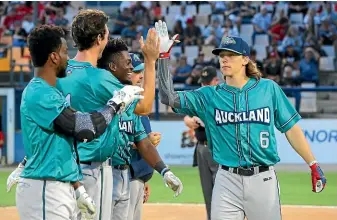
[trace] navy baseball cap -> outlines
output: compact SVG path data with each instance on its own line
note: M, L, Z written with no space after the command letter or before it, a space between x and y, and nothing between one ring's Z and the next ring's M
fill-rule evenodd
M131 53L130 52L131 61L132 59L132 64L134 68L133 71L135 72L139 72L144 70L144 64L141 60L137 54Z
M242 38L238 37L224 36L222 39L219 47L214 49L212 52L215 55L219 55L221 51L231 51L238 54L245 56L250 56L250 48L247 43Z

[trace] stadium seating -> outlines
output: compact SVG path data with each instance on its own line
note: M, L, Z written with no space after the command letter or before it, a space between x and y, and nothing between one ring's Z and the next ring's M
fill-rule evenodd
M319 61L319 70L322 71L335 71L335 57L321 57Z
M209 15L213 12L212 11L210 4L202 4L200 5L199 6L199 10L198 14L201 15Z
M333 46L325 46L327 45L324 46L323 44L322 48L324 52L325 50L325 54L326 53L328 57L335 57L335 50Z

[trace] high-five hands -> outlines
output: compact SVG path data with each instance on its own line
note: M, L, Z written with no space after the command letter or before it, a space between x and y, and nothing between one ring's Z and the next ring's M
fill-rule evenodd
M173 47L174 43L178 43L180 42L178 39L179 35L177 34L172 37L172 39L169 38L168 31L166 23L159 20L159 21L155 23L155 28L158 35L160 39L160 58L168 58L170 55L171 48Z

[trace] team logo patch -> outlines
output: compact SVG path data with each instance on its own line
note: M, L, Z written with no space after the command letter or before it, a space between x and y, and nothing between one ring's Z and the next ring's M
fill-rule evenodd
M208 75L208 73L206 71L201 74L203 77L209 76Z
M140 62L141 61L138 55L135 54L133 55L134 61Z
M70 69L66 71L66 75L70 75L72 73L72 69L71 71Z
M232 44L236 44L236 42L233 38L228 36L224 36L222 39L221 43L225 45Z
M215 111L214 118L217 125L232 124L247 123L270 124L270 109L267 107L263 108L257 109L241 112L236 112L224 111L219 109L215 109Z

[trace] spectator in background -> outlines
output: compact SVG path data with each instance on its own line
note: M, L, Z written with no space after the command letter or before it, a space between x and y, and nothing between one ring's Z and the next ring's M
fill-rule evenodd
M257 60L257 51L255 49L251 49L250 56L250 60L254 61L256 63L257 67L260 71L261 72L263 72L263 63L259 60Z
M197 66L201 66L202 68L209 65L210 67L212 64L211 60L210 62L206 62L205 59L205 54L201 52L199 52L198 57L195 59L193 67L194 69Z
M275 42L281 43L283 40L287 32L289 22L287 18L282 17L279 21L279 22L272 26L268 32L268 34L272 37L272 41L277 41Z
M221 40L224 35L229 36L234 36L238 37L239 36L239 32L237 26L233 24L232 19L231 21L228 17L225 22L223 34L222 35L219 39L219 44Z
M16 10L15 8L11 8L4 20L3 24L6 28L8 30L13 31L14 29L14 24L16 21L20 21L20 19L18 15L16 14Z
M244 1L242 5L240 7L240 12L239 14L241 18L241 23L244 24L250 24L251 22L251 21L256 13L256 9L255 8L251 6L251 1Z
M113 34L121 34L121 33L123 29L128 27L128 26L132 21L132 17L129 8L124 8L123 10L117 17L114 25Z
M141 23L142 19L147 18L148 20L152 19L150 17L150 13L148 9L144 6L142 5L142 1L137 1L135 5L131 8L131 15L133 16L134 20L135 21Z
M239 18L240 8L238 7L238 3L234 1L230 1L232 2L228 2L228 7L225 12L226 13L224 13L226 17L230 18L233 22L236 22Z
M282 60L277 57L276 53L272 52L270 55L270 56L269 60L267 60L264 71L266 79L267 78L273 80L278 83L280 83L282 70Z
M289 1L288 8L288 17L290 17L290 14L293 13L302 13L304 17L307 12L308 8L308 2L306 1Z
M200 82L199 82L201 74L201 72L203 68L204 67L200 65L196 65L193 69L189 77L186 79L185 84L185 85L194 86L200 86Z
M22 23L22 27L26 32L28 35L34 27L35 26L33 20L32 14L27 14L24 19Z
M320 38L320 43L324 45L333 45L333 43L337 38L337 32L336 27L334 24L330 24L328 17L323 17L321 21L321 25L319 29L319 34L318 34Z
M298 68L298 64L300 60L300 54L296 51L292 45L288 45L288 48L287 46L286 50L283 55L283 64L291 64L294 68Z
M152 2L151 3L151 19L154 20L160 20L162 17L162 10L159 2L158 1L154 1Z
M175 18L176 21L179 21L177 20L181 21L183 28L185 29L187 25L187 20L193 16L188 15L186 12L186 8L183 4L181 7L180 14L177 14Z
M320 23L320 18L317 14L316 10L313 6L312 8L310 8L305 16L303 21L305 26L305 29L309 32L313 34L315 34L316 25L319 25Z
M303 42L302 37L298 30L298 27L297 27L293 25L289 27L288 31L281 44L279 48L279 51L284 52L289 45L293 46L297 52L302 52L302 50Z
M137 26L135 22L131 22L130 25L124 28L121 33L121 37L125 38L129 38L134 39L136 38L138 32L137 31Z
M328 20L330 24L332 24L337 25L337 13L332 10L332 3L330 2L325 2L323 3L324 9L320 15L321 18L327 17Z
M142 21L142 25L139 25L137 29L137 32L140 32L141 36L143 36L143 39L146 40L148 31L150 28L150 21L146 18L145 17ZM139 44L139 42L136 43Z
M198 45L200 46L202 42L201 31L199 27L194 24L194 20L191 18L190 17L187 21L187 26L184 30L184 44L187 45Z
M66 30L68 26L69 22L64 16L64 11L62 10L60 10L56 12L56 16L53 22L56 26L59 26Z
M173 34L179 34L179 40L182 42L176 45L182 45L180 44L184 42L184 28L183 28L181 20L177 20L173 28Z
M255 42L255 36L259 34L267 34L268 32L268 30L271 24L271 18L268 13L266 6L262 5L260 7L260 13L256 14L253 18L252 23L254 27L254 30L252 38L253 42L253 45Z
M215 36L216 40L217 43L220 43L222 36L223 38L223 33L224 33L221 27L219 19L214 19L211 24L210 24L204 29L203 33L203 37L207 38L213 34ZM215 44L217 45L219 44Z
M226 8L225 2L221 1L210 1L209 3L211 4L212 14L222 14L222 16L225 12Z
M304 50L304 58L302 58L299 65L300 73L300 78L301 82L311 82L318 83L318 70L319 72L318 66L319 64L318 63L320 56L315 50L309 47Z
M294 68L291 64L286 64L283 69L283 74L282 79L280 84L284 86L295 86L300 85L298 78L299 78L299 71Z
M173 82L176 83L185 83L186 80L191 73L192 71L192 67L188 64L187 63L187 57L185 56L181 56L179 62L179 63L175 71L176 72L172 72L173 76Z
M26 42L28 35L24 29L22 28L21 23L20 21L15 21L14 25L13 38L13 47L22 47L22 48L26 46L27 44Z

